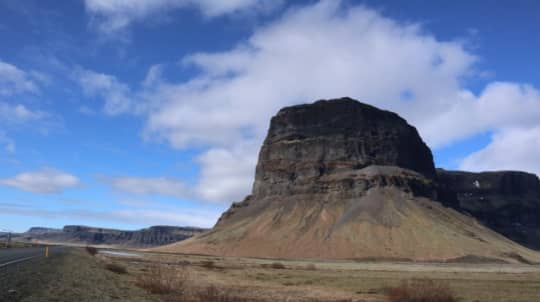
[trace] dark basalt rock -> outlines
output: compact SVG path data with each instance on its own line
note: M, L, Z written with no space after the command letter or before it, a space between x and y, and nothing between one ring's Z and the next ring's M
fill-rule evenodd
M530 248L540 249L540 181L536 175L523 172L511 171L489 172L476 173L459 171L447 171L437 168L437 176L439 187L439 200L445 205L472 216L482 223L509 238Z
M399 167L417 172L430 179L436 175L431 151L420 137L416 129L395 113L379 109L348 98L330 100L321 100L314 103L283 108L272 118L268 134L260 151L253 190L253 195L289 194L292 187L299 187L299 183L310 181L341 172L358 170L373 165Z
M283 108L272 118L267 136L260 151L252 193L244 201L233 204L230 209L223 214L216 225L222 225L230 219L238 219L238 215L246 217L265 207L266 200L271 197L285 197L306 195L333 196L327 200L335 201L352 199L361 197L372 187L395 187L408 194L435 199L436 191L433 181L435 170L431 151L422 140L416 129L395 113L382 110L349 98L329 100L320 100L311 104L300 105Z

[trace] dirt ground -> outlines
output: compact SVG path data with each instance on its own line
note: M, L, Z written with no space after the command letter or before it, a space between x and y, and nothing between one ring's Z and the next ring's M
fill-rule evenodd
M341 261L301 261L271 260L247 258L228 258L187 255L155 254L144 254L143 258L126 258L106 256L106 261L113 261L126 266L134 274L143 274L156 265L171 267L177 270L189 271L189 280L186 286L188 292L195 292L210 286L214 286L235 296L252 299L256 301L385 301L385 294L388 288L399 285L402 281L418 278L427 278L437 280L448 285L460 301L512 302L540 301L540 266L507 264L441 264L419 263L388 263ZM163 301L168 300L162 296Z
M191 255L138 253L140 257L122 257L104 254L92 256L82 248L66 248L47 259L38 259L5 268L0 273L0 302L29 301L146 301L183 302L202 301L194 299L199 293L212 290L225 293L234 300L221 300L230 302L263 301L273 302L284 301L292 302L383 301L388 288L398 285L403 280L418 278L428 278L438 280L448 285L461 302L501 302L540 301L540 266L501 264L444 264L336 261L297 261L244 258L228 258ZM165 268L186 279L184 284L170 292L153 294L137 285L138 280L152 273L157 268ZM119 274L107 269L110 264L126 269L126 273Z

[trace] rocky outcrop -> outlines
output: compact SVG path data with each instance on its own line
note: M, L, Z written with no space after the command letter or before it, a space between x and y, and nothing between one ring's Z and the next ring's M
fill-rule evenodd
M62 232L62 229L51 228L43 227L31 227L28 231L24 232L27 234L32 235L40 235L44 234L57 233Z
M129 231L73 225L69 225L60 230L52 229L48 231L44 228L32 228L23 235L29 240L36 240L44 242L100 245L104 245L128 247L150 247L174 243L191 237L204 231L204 229L187 227L161 226L153 226L149 228L133 231Z
M511 171L487 172L477 173L458 171L446 171L438 168L437 175L439 186L439 199L445 205L472 216L490 228L519 243L531 248L540 249L540 181L536 175L523 172Z
M222 216L212 230L179 243L162 247L158 250L237 256L304 258L365 258L427 260L440 260L484 258L515 262L517 258L507 255L516 255L528 261L540 261L539 255L486 228L473 219L436 203L437 194L436 175L431 152L413 127L395 113L384 111L348 98L343 98L284 108L272 118L268 134L260 151L252 193L244 201L234 204Z
M341 172L358 170L372 165L400 167L418 172L428 178L433 178L435 171L431 152L418 134L417 130L396 114L388 111L384 111L348 98L329 101L322 100L309 105L300 105L281 109L271 120L269 131L260 152L253 191L253 195L287 194L285 186L310 179ZM298 186L288 186L293 189Z

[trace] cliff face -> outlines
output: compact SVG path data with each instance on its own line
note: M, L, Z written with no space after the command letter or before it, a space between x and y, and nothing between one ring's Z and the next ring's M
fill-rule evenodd
M476 173L457 171L446 171L438 168L437 175L439 186L439 198L443 204L464 213L471 215L490 228L525 246L540 250L540 181L536 175L522 172L510 171Z
M61 230L46 231L46 228L31 228L24 236L30 239L59 243L87 244L92 245L109 245L129 247L149 247L169 244L189 238L204 231L205 229L184 227L162 226L153 226L149 228L133 231L129 231L82 226L75 225L66 226Z
M436 202L435 170L431 152L413 127L396 114L346 98L284 108L272 119L268 133L260 152L252 194L226 211L211 231L179 243L161 248L159 250L240 256L309 258L371 258L429 260L445 260L472 255L514 261L509 255L517 255L526 259L540 259L537 255L479 224L473 219L447 208Z
M428 178L434 178L435 172L431 151L421 139L416 130L395 113L384 111L348 98L329 101L322 100L313 104L288 107L281 110L272 118L268 134L260 151L253 191L253 195L289 194L288 189L295 189L298 182L303 182L337 173L354 171L373 165L398 167L418 172Z

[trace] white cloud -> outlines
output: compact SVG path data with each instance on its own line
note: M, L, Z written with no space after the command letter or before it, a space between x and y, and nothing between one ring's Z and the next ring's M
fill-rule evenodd
M38 91L37 85L31 80L29 75L24 71L15 66L4 61L0 60L0 96L7 96L12 95L18 93L29 92L34 93Z
M529 128L517 128L505 129L493 135L491 143L484 148L466 157L461 164L459 168L472 171L501 170L518 170L530 172L540 175L540 162L539 158L540 150L540 126Z
M116 32L125 28L134 22L146 20L150 17L161 13L165 13L176 9L189 8L197 8L205 17L215 17L238 12L245 12L264 11L280 4L282 0L85 0L85 5L86 9L92 16L94 25L97 25L98 29L105 33L111 33Z
M232 146L228 148L212 148L198 157L198 162L202 165L201 177L195 189L198 197L203 200L223 202L239 201L243 199L254 181L254 169L257 159L259 144L254 142L247 142L236 146Z
M197 53L183 58L183 64L199 68L199 75L186 82L174 83L164 81L151 70L149 78L134 95L138 102L146 104L136 112L146 115L146 124L143 134L149 140L165 140L178 149L193 146L203 146L207 149L198 159L202 167L201 179L195 191L198 196L213 200L228 201L248 193L254 172L255 159L269 124L270 117L284 106L327 98L349 96L399 113L420 129L420 133L431 147L441 147L486 131L497 131L513 127L528 129L540 125L540 100L537 88L517 83L492 82L477 96L462 85L466 78L482 74L475 69L476 56L465 48L461 41L439 41L417 24L399 23L363 6L342 6L339 1L322 1L316 4L289 10L283 17L256 30L248 40L227 51L216 53Z
M106 114L115 115L128 112L132 110L133 102L130 95L130 91L128 86L118 81L115 77L101 73L88 70L77 70L74 75L86 95L91 97L98 96L106 100L105 101L104 110Z
M200 227L211 227L220 215L219 211L207 209L201 210L187 209L177 208L173 210L131 209L124 209L109 211L101 211L78 209L72 209L54 210L17 205L12 205L4 203L0 203L0 213L5 214L52 219L72 220L74 224L90 224L98 222L115 223L125 223L138 226L161 225L191 226Z
M41 111L34 111L29 109L22 104L11 104L4 102L0 101L0 124L9 125L14 125L21 124L29 122L34 122L37 120L44 118L47 114Z
M182 181L170 178L160 177L162 178L124 177L113 177L103 179L104 182L116 189L130 193L143 195L144 194L154 194L170 196L183 197L189 195L189 191L186 186Z
M162 85L148 99L161 101L149 114L145 134L149 137L165 138L174 146L181 148L193 144L204 144L231 146L252 136L260 141L266 131L270 117L282 106L313 101L317 99L350 96L397 111L426 128L435 127L431 117L452 108L457 102L468 101L463 96L468 94L458 86L460 79L471 73L475 58L457 42L441 42L422 32L418 26L397 23L363 7L342 8L334 2L324 1L317 5L294 10L275 22L256 31L247 42L239 45L232 50L220 53L198 53L185 58L183 62L200 68L201 74L187 83ZM438 145L446 143L446 139L440 140L439 135L427 135L427 140ZM411 100L401 100L404 91L413 96Z
M6 133L1 130L0 131L0 145L3 145L6 152L10 153L14 153L16 148L15 142L8 136L7 137Z
M78 178L68 173L53 169L41 169L43 170L21 173L13 177L0 179L0 185L9 186L22 190L37 193L42 193L46 194L59 193L65 189L79 185L80 182Z
M53 119L51 119L51 115L43 111L30 109L22 104L11 104L7 102L0 101L0 145L3 145L6 151L10 153L14 153L16 148L16 143L8 134L7 128L15 128L24 127L28 128L30 126L35 127L40 124L39 131L47 131L48 127L53 125Z

